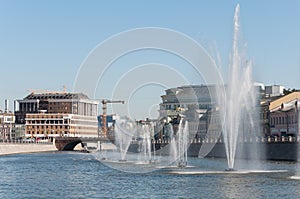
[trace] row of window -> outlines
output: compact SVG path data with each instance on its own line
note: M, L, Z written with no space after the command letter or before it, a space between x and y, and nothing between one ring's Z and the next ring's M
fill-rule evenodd
M19 110L22 111L29 112L36 111L37 109L37 104L36 102L34 103L20 103L19 106Z
M62 107L49 107L49 110L53 110L57 112L66 111L68 110L68 107L66 106Z
M165 110L176 110L178 108L186 108L189 106L185 104L178 105L180 104L164 104L166 105L162 105ZM199 104L198 108L201 109L208 109L212 107L213 106L209 104L205 105L207 104Z
M65 121L61 120L29 120L28 119L27 124L68 124L68 122L66 119Z
M58 119L62 118L62 115L58 115L54 114L56 115L46 114L31 114L26 117L32 119L32 118L43 119L49 119L51 118Z
M76 120L72 120L71 123L73 125L89 126L98 126L98 122L96 121L84 121Z
M71 127L69 126L65 126L59 125L61 126L55 125L51 126L29 126L26 128L31 129L36 129L34 128L39 129L45 129L46 127L46 129L50 128L55 129L68 129Z
M51 132L47 132L47 134L56 134L69 133L68 131L49 131ZM45 132L43 131L27 131L27 134L45 134Z
M299 119L295 116L294 115L285 117L284 116L272 117L270 119L270 123L271 125L290 124L294 124L298 122L297 119Z

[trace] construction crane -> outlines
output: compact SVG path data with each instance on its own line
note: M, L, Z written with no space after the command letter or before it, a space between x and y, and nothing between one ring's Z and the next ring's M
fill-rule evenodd
M106 127L107 120L106 116L107 112L107 104L110 103L119 103L123 104L126 102L122 100L111 100L103 99L102 101L101 99L102 107L102 133L104 137L107 137L107 125Z

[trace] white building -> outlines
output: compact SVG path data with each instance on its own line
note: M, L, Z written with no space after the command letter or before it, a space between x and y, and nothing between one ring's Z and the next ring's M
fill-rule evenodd
M265 92L267 97L272 97L281 96L285 93L283 93L284 89L284 86L278 85L273 85L271 86L265 86Z
M4 111L0 111L0 139L5 140L15 139L13 138L15 137L12 133L13 125L15 122L15 117L13 113L11 112Z

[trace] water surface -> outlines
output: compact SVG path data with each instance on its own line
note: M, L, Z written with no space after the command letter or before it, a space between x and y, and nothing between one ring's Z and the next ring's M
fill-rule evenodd
M0 198L299 198L300 192L300 180L294 180L289 178L295 174L297 167L297 163L279 162L263 162L262 164L266 170L286 170L286 172L240 174L214 173L215 172L199 174L199 171L223 171L227 162L222 159L189 159L189 164L194 166L186 169L174 169L172 168L160 169L150 173L125 173L111 168L95 159L94 155L77 153L41 153L39 154L25 154L5 156L0 157ZM181 173L176 171L192 171L188 174ZM193 170L198 172L198 174L191 174ZM144 167L142 165L135 165L136 166Z

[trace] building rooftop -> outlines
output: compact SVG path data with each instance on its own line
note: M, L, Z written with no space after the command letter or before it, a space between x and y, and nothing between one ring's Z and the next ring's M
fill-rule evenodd
M55 99L89 99L88 96L82 93L74 93L54 92L37 93L33 93L33 92L24 98L24 100L29 99L27 100L36 99L42 100Z
M173 88L172 88L165 90L166 94L161 96L163 103L178 103L179 100L183 103L188 102L208 102L215 101L216 95L217 90L215 85L187 85L189 86L184 86Z
M281 97L277 99L270 102L269 110L272 111L274 111L280 108L281 108L282 104L297 103L295 102L300 100L300 93L298 90L297 92L293 92L287 95Z

